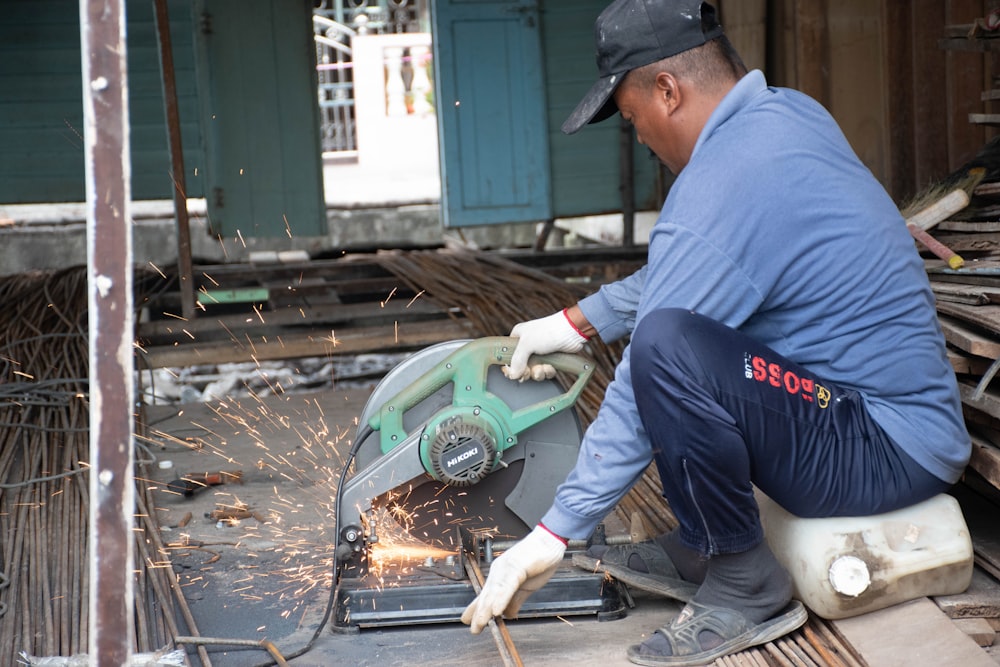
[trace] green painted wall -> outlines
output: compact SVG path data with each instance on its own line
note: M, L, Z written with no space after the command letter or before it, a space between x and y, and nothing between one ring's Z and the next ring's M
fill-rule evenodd
M619 116L589 127L571 136L564 135L559 128L597 78L593 31L594 21L609 0L543 0L542 5L544 64L545 68L554 213L556 217L568 217L621 210L620 177ZM657 165L644 147L635 144L635 204L638 210L659 209L662 203L655 198Z
M26 203L80 201L85 199L79 5L76 0L3 0L0 4L0 203ZM162 95L157 41L151 0L129 0L126 4L133 199L170 199L173 194ZM185 159L187 194L192 197L204 197L203 162L194 69L194 40L190 3L186 0L170 0L169 5Z

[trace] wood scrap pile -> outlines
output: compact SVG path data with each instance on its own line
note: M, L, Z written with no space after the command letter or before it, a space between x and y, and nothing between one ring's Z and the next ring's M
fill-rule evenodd
M907 222L917 221L919 229L933 237L928 245L919 234L913 234L921 251L936 300L938 316L958 381L966 423L973 441L972 458L962 482L951 491L960 501L972 538L977 568L972 587L964 594L935 599L939 607L984 647L992 644L1000 624L1000 541L994 517L1000 508L1000 381L996 381L1000 371L1000 141L995 139L984 146L975 159L902 210Z
M959 384L967 422L977 445L970 467L1000 490L1000 383L993 382L1000 369L1000 212L1000 141L994 140L985 146L974 160L903 209L904 216L911 224L916 220L920 230L930 233L940 247L931 248L917 236L918 246L922 251L936 301L939 318Z

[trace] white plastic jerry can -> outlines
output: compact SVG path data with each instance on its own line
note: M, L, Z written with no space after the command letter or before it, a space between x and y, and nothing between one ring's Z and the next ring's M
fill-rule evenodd
M952 496L942 494L912 506L884 514L860 517L838 517L805 519L792 515L757 489L756 493L762 523L769 546L793 579L797 598L818 616L828 619L841 619L880 609L919 597L961 593L970 585L974 565L971 538L958 502Z

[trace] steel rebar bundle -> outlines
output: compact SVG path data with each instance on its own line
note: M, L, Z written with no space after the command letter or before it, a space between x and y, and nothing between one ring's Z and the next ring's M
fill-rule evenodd
M6 306L0 314L0 506L0 664L15 665L21 652L34 656L74 656L88 652L89 558L101 556L88 553L89 519L89 416L88 391L87 278L84 267L55 272L23 274L0 279L0 301ZM148 536L155 518L141 511L136 522L135 651L152 653L169 645L177 632L173 620L176 607L170 596L172 573L166 556L150 547ZM141 504L145 496L142 482L136 492Z

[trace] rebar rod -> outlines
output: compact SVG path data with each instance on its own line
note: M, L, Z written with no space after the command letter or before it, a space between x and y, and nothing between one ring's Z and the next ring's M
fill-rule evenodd
M0 664L17 664L20 650L35 655L77 655L87 653L89 620L87 601L90 589L87 515L90 500L88 472L58 478L54 475L87 468L89 456L89 410L86 271L80 267L53 272L39 272L0 278L0 295L6 306L0 317L0 438L0 533L0 572L9 577L8 585L0 589L0 602L7 604L7 613L0 615ZM142 621L134 630L133 642L152 644L155 637L177 634L163 631L165 614L174 612L168 595L167 603L139 598L132 601ZM156 595L155 581L168 575L157 567L136 567L137 589Z

